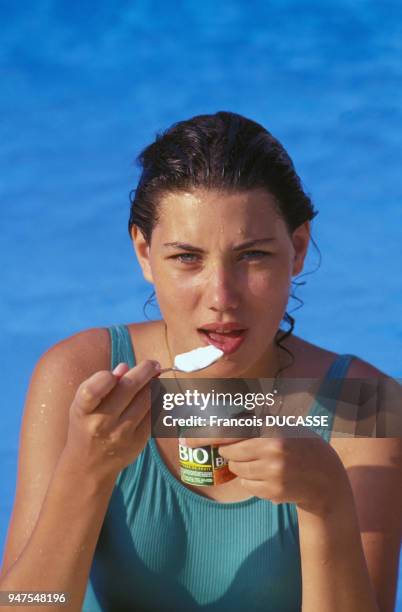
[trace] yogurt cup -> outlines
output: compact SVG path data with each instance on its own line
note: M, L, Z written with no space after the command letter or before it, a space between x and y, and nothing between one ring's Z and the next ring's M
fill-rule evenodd
M236 477L229 469L227 460L219 454L217 446L209 445L201 447L193 448L182 445L179 442L178 447L181 482L195 486L213 486L225 483ZM225 405L218 408L226 417L233 417L245 411L242 406L229 406ZM181 427L179 430L179 436L185 436L188 429Z

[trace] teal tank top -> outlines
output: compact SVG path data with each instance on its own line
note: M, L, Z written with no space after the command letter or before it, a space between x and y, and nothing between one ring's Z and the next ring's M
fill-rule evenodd
M261 612L298 612L301 608L301 565L296 505L291 503L274 504L268 500L255 497L232 503L220 503L198 494L187 488L173 476L162 459L154 439L150 438L147 444L135 461L120 472L116 480L94 555L82 610L86 612ZM135 366L134 353L128 329L125 325L109 327L111 339L111 369L121 362ZM329 441L337 399L322 405L316 399L308 413L314 415L328 415L331 426L319 434ZM354 355L340 355L326 373L326 379L340 379L339 387Z

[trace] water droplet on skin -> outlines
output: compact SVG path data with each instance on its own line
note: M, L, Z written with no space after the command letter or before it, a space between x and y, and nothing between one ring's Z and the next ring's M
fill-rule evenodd
M45 408L43 407L46 407L46 403L42 403L41 406L41 407Z
M40 484L42 473L39 473L35 475L32 485L33 488L37 488L41 485Z

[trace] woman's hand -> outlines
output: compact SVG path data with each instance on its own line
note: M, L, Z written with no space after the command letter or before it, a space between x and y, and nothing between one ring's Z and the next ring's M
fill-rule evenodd
M134 461L145 445L150 433L150 414L151 398L149 381L159 373L159 363L149 360L144 360L131 369L125 364L121 364L113 371L98 371L81 383L77 390L70 409L68 435L64 453L82 469L89 470L93 473L107 476L115 474Z
M231 472L238 476L241 486L255 496L269 500L276 504L288 502L294 503L301 509L325 516L340 502L346 497L350 498L350 489L347 474L339 457L333 448L312 431L307 438L282 436L241 439L215 438L185 438L184 442L187 446L196 447L210 445L218 446L218 452L228 460L228 466Z

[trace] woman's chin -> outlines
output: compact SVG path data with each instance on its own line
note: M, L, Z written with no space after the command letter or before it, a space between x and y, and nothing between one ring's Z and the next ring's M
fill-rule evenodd
M243 373L247 372L247 365L241 363L237 360L230 356L224 355L218 362L214 364L209 368L204 371L204 376L214 378L225 378L242 377Z

